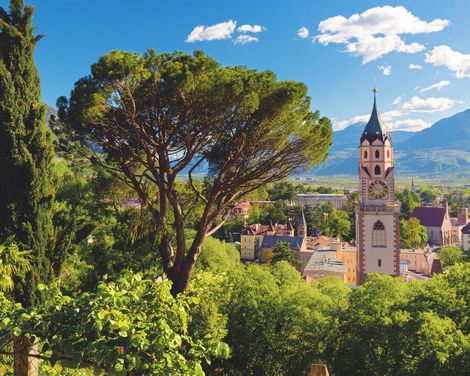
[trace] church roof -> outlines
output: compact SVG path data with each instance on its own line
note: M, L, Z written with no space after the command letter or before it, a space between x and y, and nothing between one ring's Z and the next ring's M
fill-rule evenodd
M377 90L374 88L373 93L374 91L374 102L372 112L368 122L362 134L360 142L362 143L366 138L371 144L374 140L378 139L384 142L388 137L390 140L390 134L388 129L383 122L377 107L376 98L376 94Z
M416 218L420 221L420 224L426 227L442 227L446 214L446 208L434 207L417 207L412 211L411 217Z

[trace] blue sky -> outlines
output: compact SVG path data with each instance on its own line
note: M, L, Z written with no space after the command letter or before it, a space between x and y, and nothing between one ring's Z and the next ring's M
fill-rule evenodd
M89 73L89 66L101 55L114 49L142 52L149 48L162 52L177 50L189 52L199 48L226 65L244 65L251 68L274 71L280 79L303 81L308 86L313 108L332 119L336 129L368 116L372 103L371 87L377 82L379 107L389 128L415 130L431 125L435 121L470 107L470 0L431 1L427 0L399 1L305 0L198 1L127 0L30 0L36 7L34 22L39 32L46 35L37 46L36 61L41 76L43 101L54 105L58 96L69 93L75 81ZM7 5L7 1L0 0L1 7Z

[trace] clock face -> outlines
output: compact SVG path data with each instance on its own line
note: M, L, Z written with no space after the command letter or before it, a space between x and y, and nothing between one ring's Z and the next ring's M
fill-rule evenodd
M388 193L388 189L386 184L385 183L380 181L375 181L377 182L372 182L369 186L368 191L369 197L373 199L381 199L385 197Z

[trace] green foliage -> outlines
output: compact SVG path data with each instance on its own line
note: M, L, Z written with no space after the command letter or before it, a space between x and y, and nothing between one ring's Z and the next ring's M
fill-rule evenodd
M199 337L191 336L188 331L191 319L189 312L198 302L197 298L181 295L174 299L170 292L171 284L166 281L143 279L141 274L123 276L116 282L102 282L95 293L85 293L75 298L68 297L55 290L51 299L46 306L38 310L24 309L18 305L12 310L7 310L8 302L1 301L5 308L1 310L0 338L2 343L6 343L12 334L29 337L33 334L40 338L40 352L45 356L50 356L53 364L56 360L67 359L70 365L90 365L99 370L121 374L131 371L142 371L146 374L203 375L202 364L210 362L212 357L227 357L229 353L226 345L203 333ZM40 289L46 289L44 285L39 285Z
M411 191L410 187L406 187L403 191L396 194L396 199L401 202L401 206L400 213L403 219L408 219L412 212L415 207L419 206L420 202L419 198L417 194Z
M0 244L0 292L9 292L13 290L14 286L14 282L13 277L24 276L27 272L31 270L31 259L29 251L21 251L16 243L8 242L5 244Z
M428 203L434 203L437 198L437 192L435 187L427 186L425 186L419 190L420 198L421 196L422 200Z
M285 261L292 265L296 262L295 255L295 251L291 249L290 248L289 243L283 242L278 242L275 247L272 254L271 265L276 265L277 263L281 261Z
M201 270L209 271L215 273L228 272L238 267L240 263L240 254L233 244L210 237L203 240L200 257L196 266L196 271Z
M450 246L448 247L444 247L440 248L439 253L439 258L441 261L444 268L454 265L463 261L464 257L463 252L461 248L457 246Z
M296 188L292 182L288 181L283 181L273 185L270 189L268 189L269 198L274 201L286 200L291 201L295 199L297 194Z
M426 228L420 224L420 221L416 218L410 218L407 220L400 220L400 236L401 246L404 248L418 248L423 246L427 244L428 239L427 232Z
M349 307L341 320L339 342L332 369L337 375L438 375L449 374L462 375L468 372L469 331L467 319L468 301L463 301L461 289L468 291L462 274L463 269L449 271L448 275L439 275L427 282L407 283L400 279L395 279L388 276L370 275L365 284L353 290L351 294ZM467 265L464 270L470 271Z
M53 239L52 212L54 193L54 178L52 174L52 164L53 150L50 132L45 125L46 107L40 100L40 82L34 62L34 49L41 36L35 36L32 24L33 7L24 5L22 0L11 0L9 13L0 7L0 85L0 182L0 242L12 235L19 246L30 250L33 260L32 271L16 281L14 294L17 300L29 305L37 303L41 298L41 293L36 287L39 282L49 283L53 277L53 265L61 263L61 254L52 249Z
M297 271L286 263L281 261L274 266L272 270L254 265L250 265L232 275L233 281L233 294L228 308L228 333L226 340L232 350L232 356L225 364L225 369L228 374L261 375L298 375L304 373L308 364L324 360L322 353L326 348L328 343L336 334L336 321L329 319L336 307L335 300L324 294L321 289L304 283ZM337 288L330 286L330 290L338 297L348 290L344 285Z

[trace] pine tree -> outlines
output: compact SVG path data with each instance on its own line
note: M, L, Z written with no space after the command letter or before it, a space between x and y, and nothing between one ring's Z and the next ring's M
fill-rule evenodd
M32 255L32 270L23 278L15 280L14 293L16 301L28 306L37 304L41 299L41 293L37 288L38 283L48 283L57 268L52 249L53 239L52 208L54 195L54 185L51 180L53 149L50 132L46 126L46 107L40 100L40 85L38 73L34 61L34 50L37 42L41 39L41 35L35 36L32 24L33 7L24 5L23 0L11 0L9 13L0 7L0 242L11 237L25 249L30 250Z

